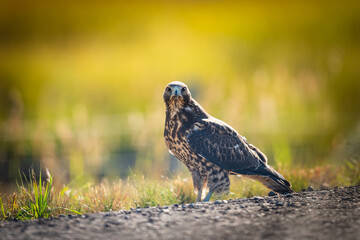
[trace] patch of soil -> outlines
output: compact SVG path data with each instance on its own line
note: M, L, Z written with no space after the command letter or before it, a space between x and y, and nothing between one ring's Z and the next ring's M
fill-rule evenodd
M347 239L360 239L360 186L356 187L341 187L332 189L263 197L257 197L214 202L135 209L127 211L88 214L80 216L63 216L52 219L41 219L23 222L19 221L0 222L0 239L101 239L221 239Z

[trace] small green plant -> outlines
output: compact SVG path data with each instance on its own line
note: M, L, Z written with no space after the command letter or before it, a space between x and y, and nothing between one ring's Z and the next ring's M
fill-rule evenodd
M51 196L51 192L53 185L53 178L51 174L47 170L47 179L43 184L42 178L41 171L39 175L39 180L36 180L35 172L32 168L31 170L29 170L30 176L28 180L24 173L20 174L20 184L17 183L19 193L24 195L24 204L20 208L17 218L21 219L44 218L49 218L51 213L51 204L52 200Z
M19 171L20 180L17 184L18 191L14 193L12 198L5 199L5 203L0 196L0 210L1 212L0 219L7 220L14 219L18 219L22 220L40 218L48 218L64 212L72 212L77 214L81 214L80 212L64 207L54 202L53 195L54 195L53 182L53 177L47 169L46 172L47 177L45 181L40 172L38 180L36 177L34 169L29 169L29 177ZM54 194L58 196L58 193Z

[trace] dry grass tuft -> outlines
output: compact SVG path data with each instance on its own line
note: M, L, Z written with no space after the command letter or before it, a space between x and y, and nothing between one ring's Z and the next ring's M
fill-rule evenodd
M52 178L50 174L46 180L41 180L41 177L37 182L34 174L32 179L26 180L19 185L17 192L0 196L0 220L21 219L32 219L42 217L55 217L61 214L72 214L76 213L80 214L122 210L139 207L150 207L160 205L182 204L194 202L196 198L193 188L191 177L178 175L171 178L163 177L156 179L152 178L150 179L134 174L126 180L120 180L116 182L110 183L106 180L98 184L88 183L83 186L72 187L66 186L59 189L54 188L52 184ZM306 169L279 169L292 184L295 191L299 191L311 185L316 189L330 187L338 185L355 185L354 177L349 175L346 167L325 166ZM267 195L269 190L257 182L244 177L232 176L230 193L226 196L222 196L222 199L238 198ZM36 211L36 209L44 209L43 214Z

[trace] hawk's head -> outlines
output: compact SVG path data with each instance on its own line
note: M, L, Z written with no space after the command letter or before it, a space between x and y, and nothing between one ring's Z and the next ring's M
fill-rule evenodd
M188 88L184 83L177 81L173 82L172 82L167 85L164 91L163 98L167 106L170 111L176 111L187 106L191 99L191 94Z

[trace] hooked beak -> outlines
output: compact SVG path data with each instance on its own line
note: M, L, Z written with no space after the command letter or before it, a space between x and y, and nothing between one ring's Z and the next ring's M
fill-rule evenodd
M175 98L181 97L181 87L177 86L176 86L172 88L172 91L171 98L177 97Z

